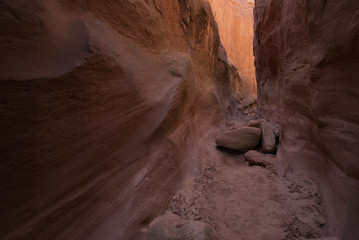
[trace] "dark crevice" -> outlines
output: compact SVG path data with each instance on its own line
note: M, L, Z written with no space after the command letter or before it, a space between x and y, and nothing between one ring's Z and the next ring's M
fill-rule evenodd
M327 0L324 0L323 3L322 13L323 15L326 7L327 1Z

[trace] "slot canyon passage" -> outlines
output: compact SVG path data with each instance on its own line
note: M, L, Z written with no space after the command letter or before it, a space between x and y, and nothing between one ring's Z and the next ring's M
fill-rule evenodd
M332 239L359 240L359 0L349 0L144 0L0 0L0 187L0 239L125 240L129 239L166 240L227 240Z

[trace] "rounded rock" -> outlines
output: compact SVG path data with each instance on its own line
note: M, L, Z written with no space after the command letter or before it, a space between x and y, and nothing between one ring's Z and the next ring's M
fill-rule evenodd
M261 135L261 131L259 128L251 127L245 127L238 129L221 133L216 139L216 145L222 147L230 149L244 152L255 148L259 143Z

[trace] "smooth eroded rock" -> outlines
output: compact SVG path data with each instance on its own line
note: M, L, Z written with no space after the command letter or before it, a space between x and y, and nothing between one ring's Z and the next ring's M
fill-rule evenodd
M247 151L255 148L258 144L260 140L261 134L261 130L258 128L248 127L244 127L236 130L228 131L227 131L220 134L216 139L216 145L222 147L223 147L234 150L241 151Z
M221 45L217 25L209 4L203 0L167 0L163 1L103 0L71 0L31 1L21 0L17 1L0 1L0 110L1 114L0 121L0 188L1 218L0 239L138 239L144 220L160 213L185 179L180 177L203 165L201 160L193 162L192 155L201 155L202 147L197 147L205 138L201 129L214 129L231 102L231 82L221 80L231 73L225 49ZM239 78L232 81L240 87ZM194 145L190 148L173 147ZM156 201L149 201L155 195Z

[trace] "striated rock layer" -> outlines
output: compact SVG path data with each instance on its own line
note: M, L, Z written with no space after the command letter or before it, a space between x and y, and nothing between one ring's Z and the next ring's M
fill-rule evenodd
M227 52L228 57L233 66L237 69L239 74L233 74L232 83L232 89L234 89L238 99L242 100L241 104L245 106L251 104L255 104L257 93L257 85L255 77L255 73L253 47L253 2L245 0L208 0L212 7L216 21L218 23L221 40Z
M5 0L0 2L0 136L0 183L1 187L0 204L1 212L0 239L142 239L145 235L141 231L154 217L165 209L171 197L183 180L201 172L201 139L211 134L208 130L224 117L224 109L231 107L228 67L225 50L221 47L216 23L208 3L201 0L133 0L113 1L91 0L16 0Z
M345 239L359 239L359 107L359 1L353 0L331 1L333 0L314 1L256 0L255 13L255 38L254 42L256 73L259 94L258 105L260 114L279 123L282 129L281 144L278 152L284 174L310 175L319 182L327 214L327 233Z

